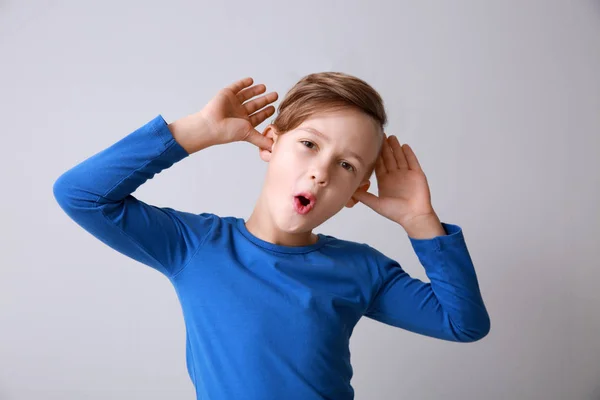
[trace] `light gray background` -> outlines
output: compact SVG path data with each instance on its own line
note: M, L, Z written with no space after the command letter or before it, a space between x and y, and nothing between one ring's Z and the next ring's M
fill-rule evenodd
M462 225L492 321L491 333L478 343L460 344L425 337L362 318L351 341L356 399L600 399L599 183L600 109L600 1L305 1L299 2L271 1L21 1L0 1L0 111L2 115L0 283L0 399L191 399L195 396L185 368L185 332L180 308L170 282L155 271L108 248L68 219L53 198L52 186L58 175L162 113L169 122L200 109L221 87L247 75L283 96L299 78L314 71L337 70L357 75L372 84L384 97L390 119L387 131L412 145L429 179L434 207L443 221ZM147 202L183 210L249 217L266 168L252 144L238 143L199 152L149 181L134 194ZM361 205L338 215L316 230L351 240L367 242L400 262L411 275L428 280L402 228Z

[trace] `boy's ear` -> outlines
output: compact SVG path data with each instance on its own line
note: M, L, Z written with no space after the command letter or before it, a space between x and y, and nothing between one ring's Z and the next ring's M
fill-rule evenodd
M359 187L356 191L356 192L361 191L368 191L368 190L370 186L370 180L366 179L368 180L363 181ZM347 202L346 207L351 208L359 201L353 197Z
M271 151L265 149L259 148L259 156L263 161L268 162L271 160L272 152L275 148L277 139L279 135L274 125L270 124L265 128L262 134L266 137L270 138L273 142L273 146Z

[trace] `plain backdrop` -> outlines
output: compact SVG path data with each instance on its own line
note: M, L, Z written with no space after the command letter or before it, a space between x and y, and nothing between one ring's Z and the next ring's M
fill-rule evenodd
M157 272L112 250L67 218L53 198L52 184L64 171L105 148L160 114L169 122L201 109L220 88L247 75L280 94L280 100L299 78L311 72L340 71L362 77L382 94L390 118L385 131L412 145L429 180L434 207L442 221L462 226L491 319L491 333L479 342L464 344L430 338L362 318L350 339L356 399L540 399L549 400L600 399L600 245L600 158L600 2L559 0L463 1L140 1L0 1L1 228L0 253L0 399L193 399L194 391L185 366L185 331L180 307L170 282ZM198 213L205 211L248 218L260 190L266 166L250 143L236 143L199 152L159 174L136 191L134 195L152 204ZM396 260L413 276L428 281L403 229L363 205L342 211L315 231L370 244Z

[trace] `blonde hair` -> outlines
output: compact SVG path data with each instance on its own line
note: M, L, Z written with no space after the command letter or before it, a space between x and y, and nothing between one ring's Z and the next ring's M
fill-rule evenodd
M340 72L320 72L307 75L299 80L287 93L278 107L277 115L272 123L279 133L283 133L293 130L314 114L349 108L353 108L363 112L373 118L382 131L387 122L387 117L382 97L372 86L360 78ZM375 162L370 166L367 177L372 174Z

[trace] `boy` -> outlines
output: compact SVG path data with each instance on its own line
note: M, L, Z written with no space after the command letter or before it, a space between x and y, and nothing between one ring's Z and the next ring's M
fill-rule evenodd
M252 86L252 78L242 79L221 90L202 110L169 124L159 115L129 135L61 175L54 185L54 195L63 210L78 224L112 248L165 274L176 289L186 324L186 363L198 399L353 399L349 342L354 326L363 315L383 323L444 340L472 342L487 336L491 324L479 291L477 279L460 226L440 222L431 205L427 180L411 148L382 132L387 119L379 94L363 80L345 74L332 72L307 75L292 88L280 106L277 118L261 133L253 129L274 113L275 92L252 99L266 90L264 85ZM206 213L196 214L146 204L131 195L145 181L184 158L207 147L236 141L247 141L259 147L259 156L269 164L262 191L249 220ZM360 201L404 228L431 282L425 283L408 275L397 263L371 247L311 231L346 206L351 207ZM374 170L378 181L378 196L366 192Z

